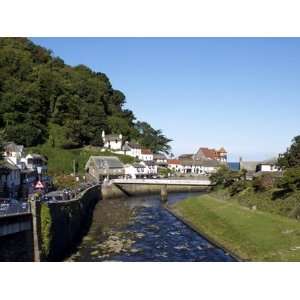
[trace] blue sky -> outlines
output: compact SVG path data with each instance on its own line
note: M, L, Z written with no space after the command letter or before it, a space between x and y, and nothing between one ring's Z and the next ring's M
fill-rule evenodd
M52 50L56 56L60 57L69 65L85 64L94 70L106 73L115 89L121 90L126 96L127 102L126 106L132 110L138 119L149 122L153 127L162 129L167 136L173 139L172 146L174 154L195 152L199 146L216 147L224 146L228 150L230 160L237 160L240 155L245 159L264 159L272 157L285 150L294 136L300 134L300 39L208 38L31 38L34 42Z

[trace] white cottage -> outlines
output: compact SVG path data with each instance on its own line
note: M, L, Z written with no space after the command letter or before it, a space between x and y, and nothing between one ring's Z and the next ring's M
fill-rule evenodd
M139 158L144 161L153 161L153 157L154 159L152 151L149 149L141 149L141 154Z
M123 154L136 158L140 159L142 151L142 147L137 143L134 142L130 142L126 141L122 148Z
M102 136L103 144L105 149L114 150L122 150L123 141L123 137L122 134L111 134L107 135L106 136L105 131L102 132Z

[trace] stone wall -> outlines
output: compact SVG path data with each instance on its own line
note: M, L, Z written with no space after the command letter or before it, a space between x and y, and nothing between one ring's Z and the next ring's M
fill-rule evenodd
M22 262L33 261L33 250L32 227L32 221L30 212L25 214L16 215L0 216L0 262Z
M154 194L160 194L163 185L136 184L122 184L124 183L116 185L114 184L106 184L102 186L102 193L103 199L109 199L126 197L130 195L135 196L133 195ZM193 186L171 185L167 185L167 189L168 193L177 192L191 192L206 191L209 187L197 186Z
M32 262L34 258L33 249L32 231L28 230L0 237L0 262Z
M61 261L74 250L76 246L81 240L84 235L88 230L92 220L93 210L95 205L101 196L100 187L97 185L88 189L76 199L69 201L60 202L56 203L42 204L41 208L40 241L41 260L46 261Z

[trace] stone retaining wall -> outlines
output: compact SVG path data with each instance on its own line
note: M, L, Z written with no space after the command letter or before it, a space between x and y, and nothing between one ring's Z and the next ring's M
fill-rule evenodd
M73 250L80 241L89 228L92 219L93 211L95 205L101 197L100 186L96 185L88 189L76 199L69 201L60 202L56 203L42 204L40 213L41 217L40 218L41 222L40 227L40 244L41 260L46 261L60 261Z

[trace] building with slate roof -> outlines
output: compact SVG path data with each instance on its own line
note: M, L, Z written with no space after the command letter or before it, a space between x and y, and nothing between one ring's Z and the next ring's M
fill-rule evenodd
M120 161L118 157L112 156L90 156L90 157L85 166L85 171L94 178L99 181L103 181L106 178L110 179L123 177L125 175L124 166L122 162Z

